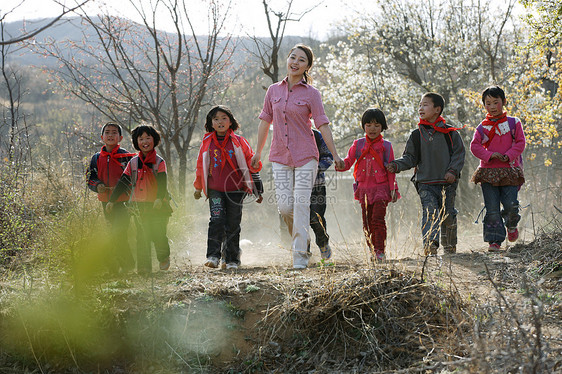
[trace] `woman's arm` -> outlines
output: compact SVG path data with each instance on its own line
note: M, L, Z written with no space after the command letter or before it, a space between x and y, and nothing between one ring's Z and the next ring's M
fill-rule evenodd
M251 167L255 169L259 169L259 163L261 159L261 153L265 145L269 131L270 124L262 119L258 127L258 140L256 150L256 152L252 158L251 163Z

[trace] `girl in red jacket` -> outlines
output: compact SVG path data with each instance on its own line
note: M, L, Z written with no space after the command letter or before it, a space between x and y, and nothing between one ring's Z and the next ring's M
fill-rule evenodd
M240 126L230 110L224 106L215 106L207 113L205 127L207 132L203 138L197 161L194 198L200 199L202 191L209 199L210 215L208 234L207 252L205 266L217 269L222 256L226 264L226 269L237 269L240 264L240 252L239 241L240 237L243 199L249 192L258 197L257 202L261 203L262 199L263 187L258 173L261 169L261 161L257 170L251 167L251 160L254 154L246 139L233 133Z
M380 109L367 109L362 117L362 126L365 133L365 137L355 140L344 161L345 167L337 171L348 171L355 163L354 174L354 198L360 202L362 210L363 226L368 246L372 254L372 260L384 260L387 231L385 219L387 205L390 201L396 202L399 197L398 187L395 180L395 174L387 172L385 166L395 159L391 143L383 139L382 132L387 129L386 117Z

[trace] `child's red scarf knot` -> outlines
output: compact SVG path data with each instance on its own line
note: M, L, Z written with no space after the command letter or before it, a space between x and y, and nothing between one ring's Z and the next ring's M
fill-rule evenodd
M465 127L463 126L462 128L448 127L440 127L436 125L441 122L446 123L445 119L441 116L439 116L436 121L432 123L428 121L421 119L420 120L418 124L418 126L425 125L432 127L436 132L447 134L453 131L456 131L461 129Z
M111 152L108 152L105 145L101 148L100 152L100 156L104 157L108 157L111 161L116 163L120 166L122 165L121 164L119 160L121 158L128 157L132 157L136 154L126 153L118 153L120 146L118 145L113 148Z
M230 139L230 137L233 133L233 130L229 128L223 139L220 143L218 140L216 131L213 131L211 138L215 146L220 150L221 154L221 173L225 165L225 161L229 163L235 171L237 169L233 163L226 150L226 147Z
M383 142L383 137L380 133L374 140L366 136L366 141L364 147L360 156L357 160L357 165L361 159L367 156L367 154L371 154L384 171L385 169L384 162L376 151L374 147L378 142ZM357 181L357 171L358 167L356 166L354 169L354 177Z
M156 151L153 149L145 156L142 151L139 151L138 155L141 162L142 166L141 170L143 171L140 176L141 180L143 177L143 175L147 175L147 178L152 181L155 181L155 177L152 171L152 167L147 165L155 165L157 160L156 157Z
M488 135L488 140L484 143L483 144L486 149L487 149L492 140L496 134L498 130L498 125L506 120L507 120L507 114L508 113L504 112L501 115L497 116L492 116L488 113L485 120L483 121L482 122L482 126L491 126L491 130L490 128Z

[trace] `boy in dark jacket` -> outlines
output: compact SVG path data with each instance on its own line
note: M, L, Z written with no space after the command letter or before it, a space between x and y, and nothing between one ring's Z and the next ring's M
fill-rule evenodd
M93 155L87 170L88 187L98 194L98 198L101 202L104 214L110 228L110 237L114 258L110 260L110 270L128 272L134 268L135 262L130 249L127 236L130 218L125 202L129 199L125 193L120 196L111 213L107 213L105 208L112 191L117 183L130 159L135 155L120 147L119 143L122 139L122 128L116 123L108 122L101 129L101 139L104 144L99 152Z
M455 253L457 242L457 211L455 207L456 191L461 170L464 164L465 150L462 139L455 128L445 124L445 120L441 115L445 105L443 97L436 93L427 93L422 96L419 106L419 128L412 132L408 140L402 157L394 160L387 165L387 171L395 173L416 167L416 171L412 179L415 185L421 201L423 211L422 218L422 231L424 250L425 255L436 255L439 247L439 234L441 230L441 242L445 253Z

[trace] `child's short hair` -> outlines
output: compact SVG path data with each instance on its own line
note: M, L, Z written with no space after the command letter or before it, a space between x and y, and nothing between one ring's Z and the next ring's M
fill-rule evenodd
M112 122L108 122L104 124L101 130L101 132L102 136L104 132L107 127L116 127L120 136L122 136L122 129L120 125L116 123Z
M383 112L379 109L369 108L363 113L361 121L362 126L363 130L365 130L365 126L367 123L371 123L374 121L380 124L381 124L382 129L383 131L387 129L387 124L385 116Z
M506 99L505 92L499 86L495 85L496 86L491 86L485 89L482 93L482 101L484 105L486 96L490 96L494 98L500 98L504 103Z
M135 149L140 151L140 148L138 144L138 139L141 135L145 133L153 137L154 143L154 147L157 147L160 143L161 137L159 133L153 126L149 125L139 125L131 132L133 145Z
M214 131L212 124L212 120L215 115L220 111L226 114L229 118L231 123L230 128L235 131L241 127L238 122L228 107L222 105L218 105L212 108L211 108L206 117L205 129L208 133Z
M434 92L427 92L422 96L422 100L424 98L429 98L433 103L434 107L440 107L441 109L439 115L441 115L444 109L445 105L445 101L443 97L439 94Z

